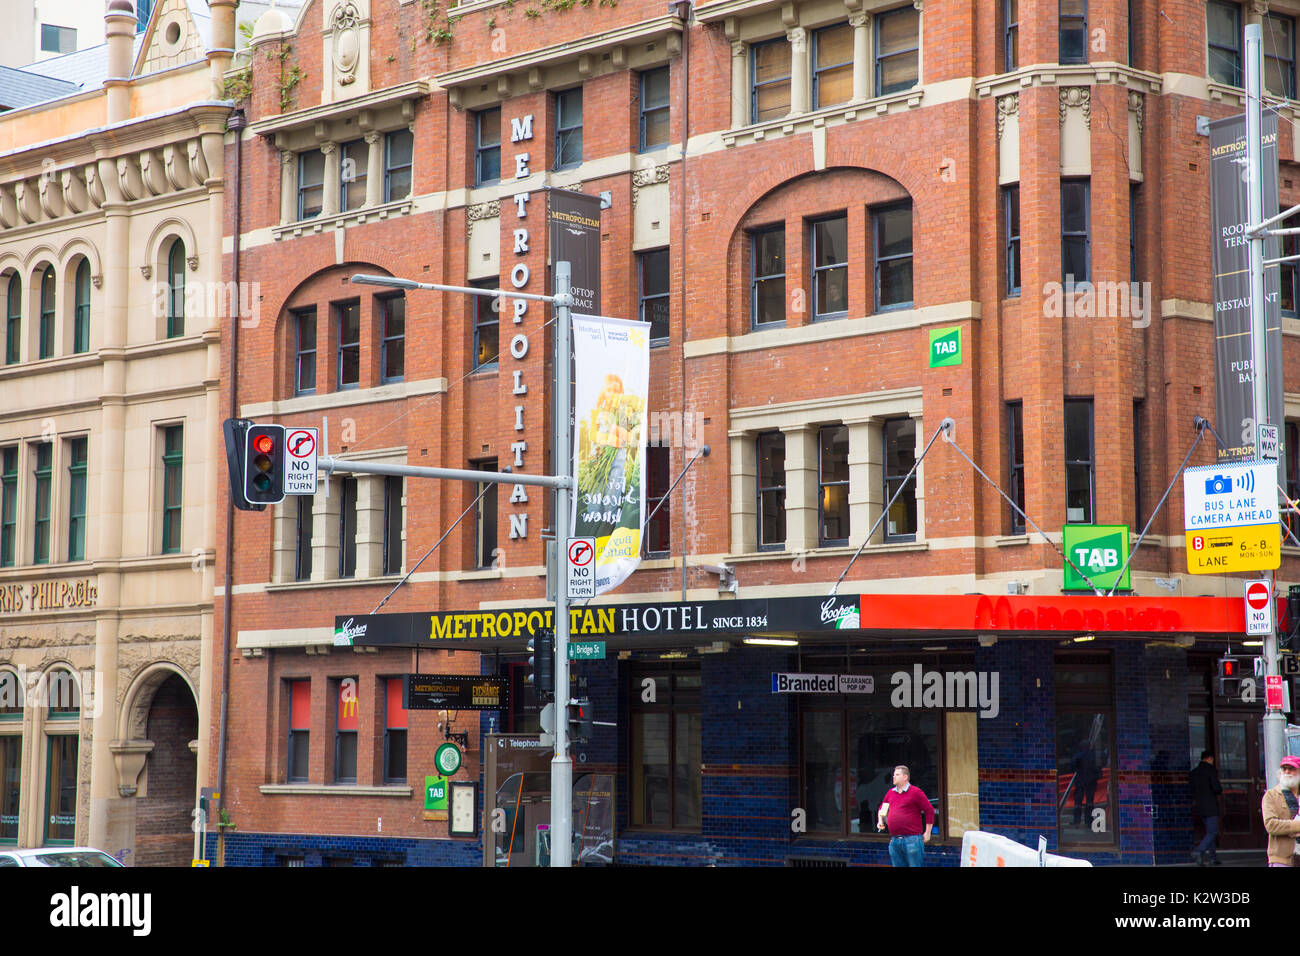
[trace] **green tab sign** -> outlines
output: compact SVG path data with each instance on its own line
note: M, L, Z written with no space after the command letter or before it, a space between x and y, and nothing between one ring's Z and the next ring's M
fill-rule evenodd
M961 327L951 327L950 328L930 329L929 334L929 364L931 368L958 366L962 365Z
M1064 564L1064 590L1092 591L1092 586L1077 572L1082 571L1097 588L1127 590L1131 589L1130 570L1127 566L1129 555L1129 525L1064 525L1063 530L1063 549L1068 559ZM1124 572L1120 578L1121 568Z
M568 645L568 660L604 660L606 656L606 643L602 641L585 641L575 642L571 641Z
M425 776L425 810L446 810L448 806L447 798L448 798L447 780L439 776Z

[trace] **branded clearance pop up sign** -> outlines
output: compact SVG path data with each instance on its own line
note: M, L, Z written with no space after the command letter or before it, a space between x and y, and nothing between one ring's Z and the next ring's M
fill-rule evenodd
M1131 589L1130 570L1127 566L1129 554L1129 525L1064 525L1063 530L1063 549L1069 560L1064 563L1064 590L1092 591L1094 585L1098 588L1124 590ZM1092 584L1081 575L1079 571L1086 575Z

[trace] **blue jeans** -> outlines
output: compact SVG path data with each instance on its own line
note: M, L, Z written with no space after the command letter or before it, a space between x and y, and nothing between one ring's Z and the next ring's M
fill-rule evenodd
M923 836L919 834L910 836L896 836L891 838L888 846L891 863L893 867L924 867L924 847Z
M1204 818L1206 834L1203 840L1194 848L1193 853L1199 854L1209 851L1211 861L1216 858L1215 841L1219 831L1219 816L1213 816Z

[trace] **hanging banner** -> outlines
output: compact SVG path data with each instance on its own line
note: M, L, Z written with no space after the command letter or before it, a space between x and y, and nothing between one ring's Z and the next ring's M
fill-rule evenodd
M576 427L573 469L578 484L573 500L573 536L595 538L595 594L602 594L620 585L639 565L644 517L644 488L650 323L575 315L571 323L576 373L574 416Z
M1210 123L1210 179L1215 350L1216 428L1226 447L1218 448L1219 462L1256 458L1254 426L1252 352L1250 330L1249 242L1245 234L1249 225L1248 202L1246 120L1244 114ZM1284 422L1280 295L1280 268L1277 264L1265 267L1264 284L1265 293L1264 316L1268 388L1265 424L1280 425ZM1278 212L1278 129L1276 112L1265 111L1262 126L1262 188L1265 219ZM1265 241L1264 259L1281 256L1277 237ZM1284 454L1279 455L1279 480L1285 487Z
M550 262L569 261L571 268L571 293L573 297L572 312L588 315L599 315L601 308L601 248L601 201L599 197L551 187L548 191L548 219L550 231Z

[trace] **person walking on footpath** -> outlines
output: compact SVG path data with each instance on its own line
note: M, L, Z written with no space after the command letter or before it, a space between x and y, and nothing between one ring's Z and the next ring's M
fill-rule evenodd
M1262 800L1262 812L1264 825L1268 835L1268 867L1290 867L1295 865L1296 838L1300 833L1300 800L1297 796L1297 791L1300 787L1300 758L1285 755L1281 760L1278 785L1266 791Z
M1201 755L1201 762L1189 773L1189 783L1195 812L1203 820L1205 827L1205 836L1192 852L1193 858L1200 867L1208 863L1218 865L1216 845L1219 829L1221 784L1216 769L1212 752L1205 749Z
M894 787L887 791L878 812L877 831L884 831L887 825L891 838L888 846L891 865L895 867L924 867L924 844L930 841L935 816L933 807L925 793L918 787L910 784L910 771L906 765L895 766L893 777Z

